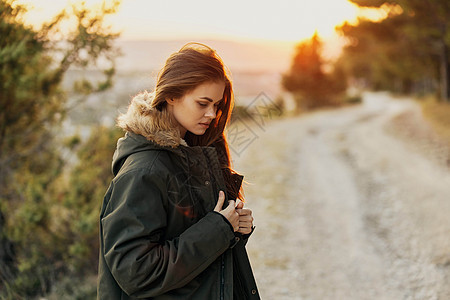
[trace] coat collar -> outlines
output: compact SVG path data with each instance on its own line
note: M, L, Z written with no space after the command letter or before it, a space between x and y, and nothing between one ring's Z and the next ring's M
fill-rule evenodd
M151 141L160 146L165 147L177 148L179 145L188 146L185 141L181 138L180 133L173 119L166 110L160 111L150 105L153 99L153 93L144 92L135 96L132 100L126 114L119 116L117 125L127 131L144 136L147 140Z

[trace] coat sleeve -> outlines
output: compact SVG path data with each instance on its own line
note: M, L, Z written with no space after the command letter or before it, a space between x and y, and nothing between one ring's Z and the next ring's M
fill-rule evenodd
M209 266L218 257L229 248L230 241L234 239L234 234L221 215L211 212L187 229L178 237L171 240L161 241L166 225L166 213L163 203L163 195L166 187L163 181L159 176L141 172L132 172L123 175L112 183L110 194L110 198L104 213L101 218L101 235L104 248L102 253L111 272L118 284L128 295L140 298L153 297L183 286L193 279Z

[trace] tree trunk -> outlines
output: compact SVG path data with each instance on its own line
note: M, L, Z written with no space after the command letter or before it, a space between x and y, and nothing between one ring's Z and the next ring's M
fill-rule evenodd
M441 98L442 100L450 102L450 67L448 53L448 47L443 39L441 42L442 43L441 52L440 72L441 92Z
M0 291L2 291L2 288L6 288L6 285L9 281L10 284L14 278L15 269L14 264L14 247L12 242L6 238L5 234L1 231L4 229L5 224L4 215L0 209L0 281L5 284L3 287L0 284Z

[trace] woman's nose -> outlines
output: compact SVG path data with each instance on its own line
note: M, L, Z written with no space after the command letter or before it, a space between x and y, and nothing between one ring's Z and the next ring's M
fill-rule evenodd
M209 108L205 114L205 118L206 117L213 119L216 117L216 106L213 106Z

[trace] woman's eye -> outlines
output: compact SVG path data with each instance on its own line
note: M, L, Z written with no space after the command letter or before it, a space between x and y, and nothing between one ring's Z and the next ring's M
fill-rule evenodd
M198 104L203 107L206 107L207 105L208 104L202 103L199 102Z

